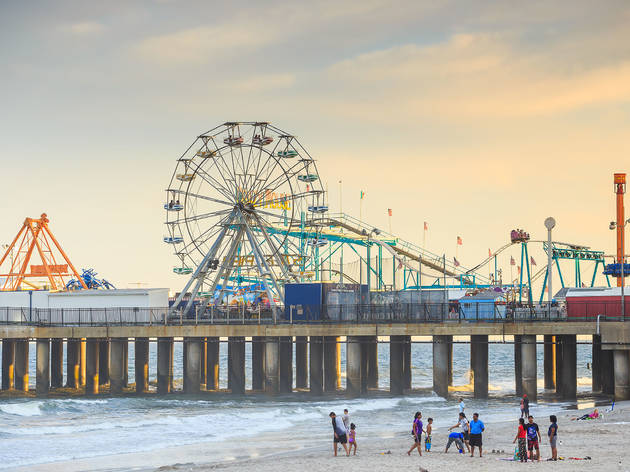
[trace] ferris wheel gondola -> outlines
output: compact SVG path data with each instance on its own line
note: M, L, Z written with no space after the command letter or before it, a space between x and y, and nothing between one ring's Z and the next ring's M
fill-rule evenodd
M167 227L170 233L165 242L175 245L182 264L175 273L192 275L182 292L191 294L187 310L199 292L226 292L224 287L237 286L239 280L260 283L269 300L284 300L284 283L307 280L309 264L317 258L317 251L329 242L320 237L320 230L311 224L315 216L328 211L315 162L295 137L267 123L257 122L228 122L200 135L179 159L167 191L183 207L178 210L165 206ZM212 297L213 303L220 303L222 296ZM320 241L316 244L304 243L307 239ZM295 235L308 235L301 239Z

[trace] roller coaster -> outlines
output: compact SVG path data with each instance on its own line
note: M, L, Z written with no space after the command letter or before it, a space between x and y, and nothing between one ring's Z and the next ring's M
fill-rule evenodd
M533 273L535 261L529 250L534 247L551 256L563 288L569 282L562 270L568 260L573 266L575 286L583 286L582 272L586 262L595 263L589 285L594 286L604 254L581 245L553 241L550 248L546 241L533 240L523 231L512 230L509 241L475 266L466 268L456 260L437 254L344 213L330 213L326 193L321 183L315 160L294 136L265 122L226 122L198 136L179 158L166 191L165 209L167 233L162 240L172 247L179 262L172 272L190 277L173 306L180 307L183 301L187 312L196 298L207 298L206 304L230 303L230 293L243 292L243 287L256 287L255 299L272 307L283 304L286 283L326 281L366 285L371 291L443 290L448 289L479 290L500 286L520 302L534 303L534 287L542 277L541 302L546 285L546 265ZM499 257L516 249L521 249L517 276L504 277ZM510 264L518 265L511 255Z

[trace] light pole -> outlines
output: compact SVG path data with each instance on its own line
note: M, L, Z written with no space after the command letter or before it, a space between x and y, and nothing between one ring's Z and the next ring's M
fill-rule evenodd
M548 302L548 308L549 318L551 318L551 306L553 297L552 286L552 254L553 250L552 235L552 229L555 227L556 223L555 219L553 217L549 217L545 219L544 224L547 229L548 260L547 273Z
M621 262L618 255L617 261L620 265L621 273L621 312L623 320L625 321L625 295L624 291L625 283L625 255L623 249L623 245L622 243ZM609 229L612 230L621 229L622 234L625 232L625 227L630 223L630 219L626 219L621 226L613 221L610 222ZM622 236L622 240L626 238Z

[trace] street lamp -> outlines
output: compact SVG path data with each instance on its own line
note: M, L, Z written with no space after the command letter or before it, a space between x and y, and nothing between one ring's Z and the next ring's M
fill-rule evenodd
M551 306L553 297L552 286L552 255L553 251L552 234L552 229L556 226L556 221L553 217L549 217L545 219L544 224L547 229L548 260L547 271L548 304L548 308L549 318L551 318Z
M620 261L621 275L621 311L624 322L625 320L625 295L624 291L625 281L625 254L621 253L621 261L617 260L618 264ZM619 227L615 221L611 221L609 225L609 230L615 230ZM630 219L628 219L623 222L622 231L625 231L625 227L630 223Z

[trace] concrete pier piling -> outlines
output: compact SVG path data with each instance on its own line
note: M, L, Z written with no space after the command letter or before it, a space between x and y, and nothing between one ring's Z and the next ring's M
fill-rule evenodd
M149 384L149 338L143 337L136 337L134 345L135 357L134 361L135 367L135 379L136 393L143 394L148 392Z
M109 372L110 388L110 392L115 395L123 393L125 369L124 357L125 351L125 347L128 342L126 338L113 338L110 342L110 367Z
M228 337L230 360L228 374L229 387L234 394L245 394L245 338L243 337Z
M4 339L2 342L2 390L9 390L15 388L15 341L8 339Z
M601 335L592 335L592 361L591 366L592 388L592 392L602 392L602 377L601 372L602 362Z
M390 352L390 393L394 395L402 395L404 387L403 372L404 368L403 366L404 350L403 346L404 336L392 335L389 342Z
M561 359L560 376L556 378L560 386L560 394L563 399L570 400L575 400L577 397L577 344L575 335L562 335L560 344L561 348Z
M599 378L601 383L601 392L608 395L614 395L615 386L614 379L614 369L613 350L601 350L601 356L600 363L601 365Z
M483 399L488 398L488 335L471 335L471 369L473 373L473 384L474 390L473 394L475 398L479 398Z
M203 339L201 338L191 337L184 340L185 359L184 370L184 393L191 394L199 394L201 387L201 376L203 345Z
M39 396L44 396L48 395L50 387L50 339L38 338L36 342L36 394Z
M257 391L263 391L265 388L265 342L266 342L264 337L257 336L252 338L251 347L252 390Z
M296 380L296 389L306 389L308 386L308 340L306 336L297 336L295 339L295 362L296 366L295 370Z
M158 338L157 365L157 393L161 395L171 393L173 386L173 363L174 341L172 337L165 338Z
M622 401L630 399L630 356L628 350L623 350L617 349L613 351L614 371L614 395L615 401Z
M448 396L449 377L449 350L452 345L452 336L442 335L435 335L433 338L433 391L439 396L445 398Z
M377 336L369 336L367 340L365 346L367 350L367 387L370 389L378 389L379 385L378 355L378 340Z
M514 335L514 363L515 385L515 390L516 396L521 397L523 394L522 355L522 335Z
M338 382L338 371L339 359L338 355L339 353L338 349L339 337L327 336L323 338L324 342L323 350L324 362L324 392L334 392L337 390Z
M412 380L411 350L411 336L403 336L402 338L403 346L402 344L403 366L402 378L403 386L403 392L411 390Z
M264 352L264 390L266 394L273 395L279 393L280 389L280 343L278 337L268 337L265 339Z
M69 339L67 340L66 355L66 387L73 389L77 389L80 388L80 339Z
M14 370L15 376L15 389L27 392L29 391L29 343L28 339L20 339L15 341L15 366Z
M129 372L128 363L129 338L125 338L124 340L123 347L123 387L127 388L129 384L128 379Z
M363 358L362 352L363 343L361 337L357 336L347 336L346 359L346 393L353 396L362 393L363 384L362 380L363 374L362 370Z
M51 339L50 354L50 380L51 388L58 388L63 387L63 339L55 338Z
M293 391L293 341L292 337L280 337L279 343L279 364L280 372L279 385L280 393L289 393Z
M86 385L86 338L81 338L79 346L79 362L80 386L83 387Z
M86 395L97 395L99 392L99 372L100 350L100 340L91 338L86 340Z
M556 360L555 351L554 336L550 335L544 335L544 390L554 390L556 385L555 370L555 366Z
M109 339L102 339L99 344L99 385L105 385L109 383L110 359L110 343Z
M526 394L531 402L537 402L537 355L536 335L522 335L521 338L522 364L522 384L523 394Z
M209 390L215 391L219 389L219 385L220 345L220 341L219 337L207 337L207 358L206 362L207 374L206 389Z
M324 361L324 356L323 337L319 336L310 336L309 341L309 366L310 388L310 393L319 395L323 393L324 381L324 371L323 367Z

